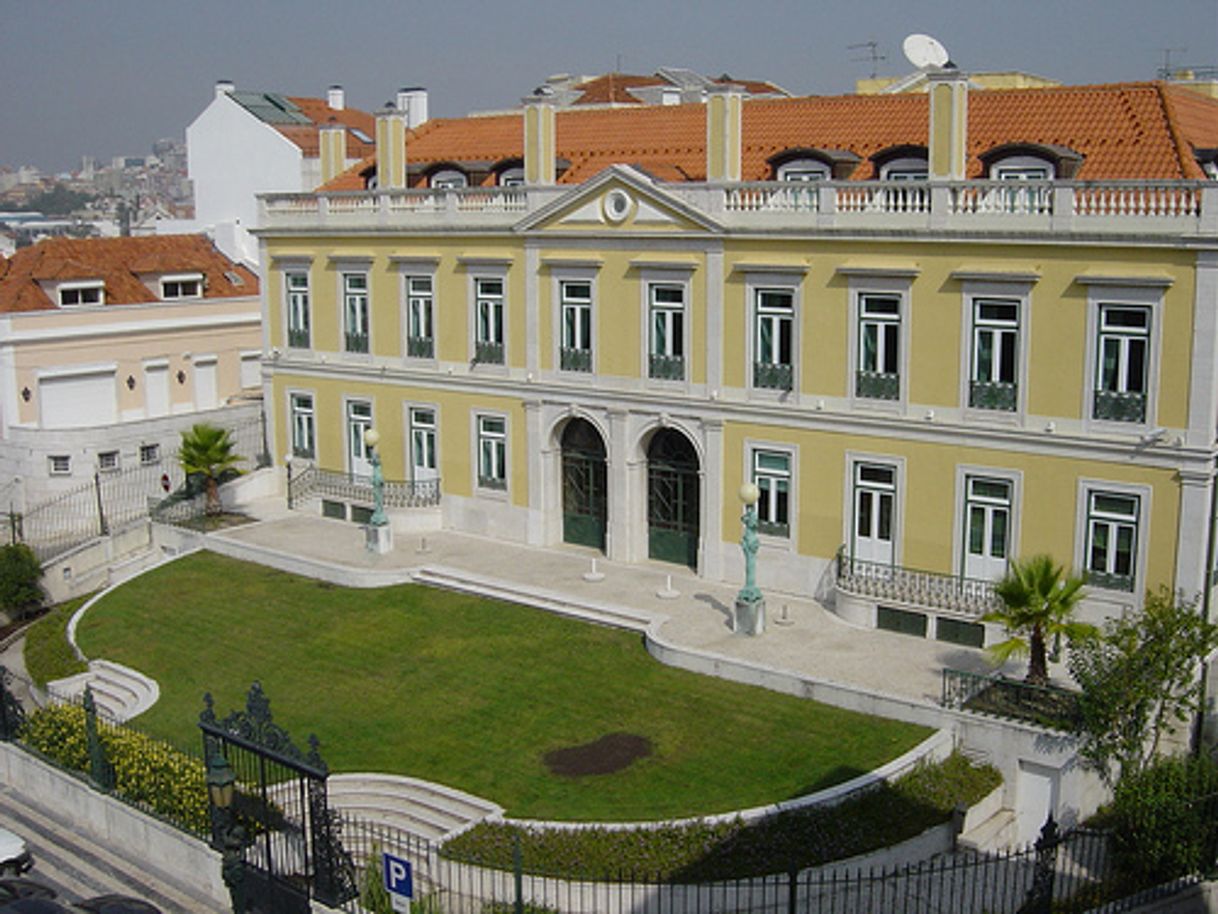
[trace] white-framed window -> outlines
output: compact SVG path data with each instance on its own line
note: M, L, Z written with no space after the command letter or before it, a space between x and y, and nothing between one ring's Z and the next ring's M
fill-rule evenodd
M434 189L454 189L468 187L468 177L462 172L455 169L443 169L436 172L430 177L429 186Z
M366 354L370 352L369 337L369 307L368 274L364 272L347 272L342 274L343 304L344 352Z
M433 407L412 407L409 411L410 446L413 477L416 482L434 479L438 473L437 444L437 413Z
M564 371L590 373L593 367L593 357L592 282L585 280L561 280L559 284L561 331L560 358L560 369Z
M1099 303L1096 336L1096 359L1092 418L1101 420L1140 423L1146 423L1149 387L1152 318L1150 308L1116 303Z
M1009 163L1004 161L992 165L990 172L992 178L997 180L1012 181L1041 181L1053 179L1054 174L1054 168L1049 163L1019 162L1013 161Z
M295 393L290 395L291 427L291 451L293 456L305 459L315 459L315 423L314 400L312 394Z
M284 280L287 309L287 343L289 347L306 349L310 347L310 303L309 274L305 271L292 271L284 273Z
M766 389L791 390L793 386L794 366L794 337L795 295L792 289L756 288L753 292L754 319L753 334L753 387Z
M97 305L104 304L104 283L100 281L90 282L65 283L58 286L59 303L62 307Z
M120 452L117 450L107 450L105 451L99 451L97 457L98 470L101 472L117 472L120 468Z
M502 365L506 363L505 350L505 284L503 278L476 277L474 281L475 299L474 307L475 325L475 362L481 364Z
M168 301L173 300L201 298L203 289L203 276L199 274L184 274L180 275L165 276L161 277L161 298Z
M901 391L901 319L902 301L899 295L873 293L863 293L858 296L857 368L855 382L855 397L882 400L899 400Z
M517 166L504 169L497 175L497 182L499 186L508 187L512 187L523 186L525 182L523 167Z
M686 287L684 283L664 282L650 282L647 287L648 301L648 378L680 381L686 379L685 353Z
M884 163L880 168L879 176L881 180L892 181L924 181L928 179L928 162L925 158L909 156L896 158Z
M505 490L507 486L507 466L506 421L503 417L479 415L477 419L477 445L478 449L477 462L477 484L480 488L496 490Z
M1112 590L1135 592L1138 565L1139 533L1141 518L1141 496L1127 492L1088 488L1086 492L1086 538L1084 569L1088 583L1096 587Z
M983 580L997 580L1005 574L1011 548L1012 528L1013 482L1009 479L970 474L966 476L964 498L963 576L967 578Z
M846 516L850 518L849 551L851 560L882 566L890 566L896 563L897 555L896 545L898 522L898 488L900 469L898 465L867 458L851 459L851 506Z
M371 451L365 439L366 434L373 426L373 403L367 400L352 399L346 401L346 430L348 471L353 477L367 479L372 475Z
M433 280L432 276L414 275L405 275L404 280L406 296L407 320L407 331L406 350L408 357L434 359L435 349L433 318Z
M1020 350L1020 312L1021 304L1020 299L977 296L971 302L972 334L971 341L968 402L970 407L977 409L1013 412L1017 410L1019 400Z
M150 465L157 464L161 461L160 446L157 442L150 444L142 444L139 448L139 458L141 465Z
M792 477L792 456L790 452L755 447L752 453L752 478L759 491L759 498L756 506L759 533L783 538L790 537Z
M49 474L53 476L66 476L71 474L71 459L69 455L48 455L48 464Z
M830 179L830 170L827 164L818 160L809 158L801 158L787 161L778 167L776 174L777 180L789 182L809 182L826 180Z

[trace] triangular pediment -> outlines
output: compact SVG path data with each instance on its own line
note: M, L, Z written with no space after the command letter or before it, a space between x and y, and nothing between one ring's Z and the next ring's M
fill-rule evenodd
M717 233L723 230L719 224L675 195L667 192L647 175L629 166L615 165L552 201L517 224L516 230L522 232L583 232L604 234L619 231L633 234L662 233Z

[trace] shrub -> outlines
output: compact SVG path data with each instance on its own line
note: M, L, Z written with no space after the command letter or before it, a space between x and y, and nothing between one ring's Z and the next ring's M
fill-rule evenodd
M1117 869L1133 889L1153 886L1185 875L1202 872L1212 863L1218 834L1218 823L1213 815L1218 798L1218 765L1204 757L1173 756L1164 758L1139 772L1122 778L1116 789L1113 803L1105 819L1114 836Z
M21 619L42 605L44 595L39 582L43 574L41 565L30 547L21 543L0 546L0 609L17 619Z
M646 881L702 882L767 874L823 864L898 843L950 818L955 805L976 803L1001 782L995 768L975 766L958 753L939 764L921 764L900 779L838 805L786 812L755 822L692 823L651 829L613 830L593 826L578 830L547 830L486 822L448 842L443 851L455 858L502 869L511 869L513 847L519 839L525 868L531 872L596 880L627 878Z
M143 807L198 834L206 833L209 825L204 762L140 733L123 727L103 726L99 728L99 739L115 777L113 793L126 801ZM83 772L90 770L83 708L71 705L54 705L36 711L27 718L21 739L29 746L66 769Z

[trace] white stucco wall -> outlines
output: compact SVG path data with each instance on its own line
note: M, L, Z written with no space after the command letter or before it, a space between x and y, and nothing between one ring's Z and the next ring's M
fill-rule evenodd
M215 98L187 128L188 172L194 185L196 221L204 231L222 225L237 225L239 236L257 224L256 194L263 192L296 192L302 190L302 151L276 130L258 120L228 96L224 95ZM240 245L257 255L257 244L250 241Z

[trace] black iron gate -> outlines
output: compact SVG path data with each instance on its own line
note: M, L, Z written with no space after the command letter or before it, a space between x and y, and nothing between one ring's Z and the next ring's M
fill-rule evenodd
M329 808L327 789L328 769L320 757L316 737L310 737L308 753L299 750L285 730L272 722L268 700L256 681L249 691L246 708L217 721L210 694L205 695L199 722L207 764L213 847L224 852L224 878L232 893L235 910L266 914L308 914L310 896L329 906L338 906L357 894L353 861L341 845L339 817Z
M648 496L649 558L682 564L696 569L699 538L699 465L697 455L689 441L680 433L670 429L664 429L656 433L648 449Z
M606 542L607 500L607 474L605 450L600 435L587 420L574 419L567 424L562 437L563 541L605 550Z

